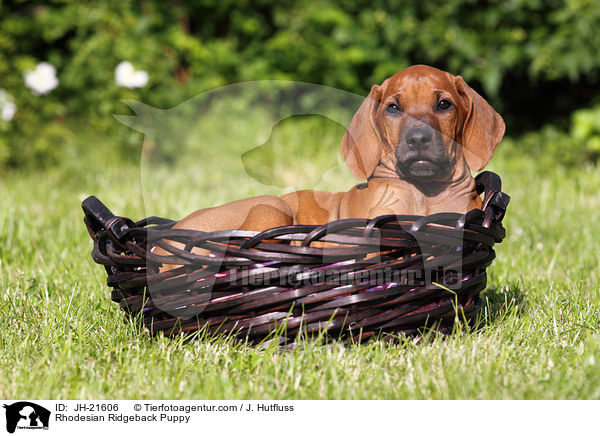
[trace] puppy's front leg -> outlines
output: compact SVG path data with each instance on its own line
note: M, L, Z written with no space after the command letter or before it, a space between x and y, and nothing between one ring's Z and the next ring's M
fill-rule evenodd
M293 224L292 213L287 203L275 196L266 195L252 198L239 200L216 207L203 209L194 212L175 224L173 229L188 229L208 232L224 230L251 230L262 231L275 227ZM169 253L157 246L152 252L159 255L168 255ZM160 272L175 269L179 265L162 265ZM207 250L192 249L194 254L208 255ZM168 241L177 248L184 249L184 244Z
M198 210L194 212L175 224L174 228L199 230L207 232L233 229L262 231L273 227L292 224L293 219L289 206L281 198L274 196L266 195L231 202L217 207Z

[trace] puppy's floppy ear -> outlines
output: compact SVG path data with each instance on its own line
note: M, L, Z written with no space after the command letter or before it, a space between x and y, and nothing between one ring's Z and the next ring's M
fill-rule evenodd
M455 76L455 84L458 92L462 98L466 110L466 114L462 131L462 140L463 152L467 163L470 169L478 171L484 168L489 162L496 147L503 137L505 130L505 125L501 116L474 90L459 76Z
M383 94L383 90L383 86L373 85L369 94L363 102L353 118L342 140L341 149L344 158L349 168L355 177L360 180L364 180L371 176L380 159L382 149L381 138L375 120L375 115Z

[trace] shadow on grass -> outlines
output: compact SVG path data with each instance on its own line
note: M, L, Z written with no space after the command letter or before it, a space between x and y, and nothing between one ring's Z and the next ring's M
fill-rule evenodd
M522 314L525 300L523 290L521 284L514 282L504 283L492 287L488 287L482 295L483 305L480 316L479 324L479 328L483 328L490 325L500 322L510 316L518 316Z

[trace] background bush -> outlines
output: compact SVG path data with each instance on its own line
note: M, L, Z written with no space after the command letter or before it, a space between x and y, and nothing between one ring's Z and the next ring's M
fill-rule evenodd
M140 135L119 124L110 114L125 111L119 100L130 97L161 108L172 107L208 89L235 82L264 79L288 79L328 85L363 94L374 84L412 63L424 63L459 74L485 95L506 119L509 135L519 135L550 124L558 136L572 128L569 145L577 156L595 157L600 136L595 109L570 118L575 109L598 104L600 95L596 89L600 76L600 7L597 0L430 1L412 0L397 1L247 0L210 0L177 2L112 0L100 2L56 0L44 4L16 1L0 1L0 86L13 95L19 111L11 122L0 121L0 167L52 165L60 161L66 148L73 147L81 132L98 132L117 144L123 156L139 157ZM60 85L48 95L35 96L24 86L23 74L43 60L56 66ZM116 86L114 79L115 66L125 59L149 73L150 80L144 88L132 90Z

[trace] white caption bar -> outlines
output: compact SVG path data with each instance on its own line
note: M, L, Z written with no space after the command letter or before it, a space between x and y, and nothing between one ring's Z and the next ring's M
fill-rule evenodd
M126 401L122 400L108 401L0 400L4 407L0 420L0 434L31 435L106 435L110 432L151 435L204 434L266 435L377 434L430 434L459 435L481 433L487 436L513 434L598 434L597 421L598 402L566 401L523 402L500 401L283 401L270 400L258 401Z

